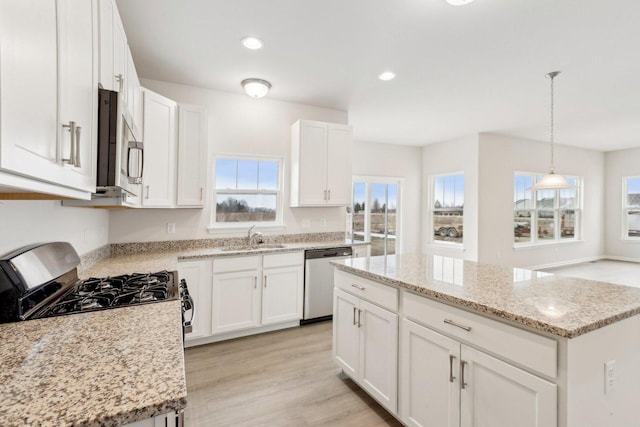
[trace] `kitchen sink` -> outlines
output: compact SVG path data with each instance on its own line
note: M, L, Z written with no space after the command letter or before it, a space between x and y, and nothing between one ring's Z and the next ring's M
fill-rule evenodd
M283 248L286 246L282 244L258 244L251 246L246 245L244 246L234 246L226 247L222 248L222 251L249 251L265 249L272 249Z

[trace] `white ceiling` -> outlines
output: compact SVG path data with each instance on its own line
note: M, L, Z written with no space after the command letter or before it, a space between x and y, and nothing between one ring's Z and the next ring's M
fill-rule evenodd
M118 0L118 5L140 77L241 93L240 81L249 77L263 78L274 84L268 98L347 110L357 140L413 145L423 145L480 132L493 132L547 141L549 137L549 83L546 72L563 70L555 81L556 109L556 143L605 151L640 146L640 0L478 0L465 7L451 7L442 0ZM239 41L245 35L259 36L266 44L261 51L248 51ZM388 68L397 74L395 81L381 82L376 76Z

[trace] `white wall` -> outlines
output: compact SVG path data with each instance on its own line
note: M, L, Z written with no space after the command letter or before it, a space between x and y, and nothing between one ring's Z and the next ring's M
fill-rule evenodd
M109 214L107 210L84 208L62 207L60 201L0 201L0 255L29 244L52 241L69 241L80 255L108 244Z
M640 175L640 148L629 149L609 152L605 154L606 187L605 212L605 228L606 236L605 251L606 255L615 258L640 262L640 241L622 240L622 227L623 215L621 209L623 205L623 177Z
M347 112L267 99L256 100L242 94L235 94L176 84L142 79L143 86L179 102L206 106L208 112L209 166L215 153L280 156L285 159L284 198L285 202L284 221L287 229L276 233L293 233L345 231L346 208L288 208L289 188L290 127L296 120L305 119L347 124ZM175 240L216 237L206 232L210 219L211 188L209 188L206 207L202 209L148 209L113 211L110 216L110 243L142 241ZM176 234L167 234L165 225L169 222L176 223ZM302 227L302 220L309 220L310 227ZM212 178L210 173L208 179L209 184Z
M422 232L423 250L427 252L455 256L462 256L465 260L478 260L478 135L468 137L456 139L435 144L424 146L422 152L423 174L422 209L423 227ZM454 173L463 172L465 180L464 192L463 247L442 242L434 242L433 229L429 213L431 208L427 205L431 199L430 178L434 175Z
M545 173L549 166L549 143L520 139L492 134L479 134L479 208L478 261L487 263L527 267L553 265L592 259L604 255L604 153L572 147L556 145L555 150L556 169L558 173L583 177L583 206L582 241L516 249L513 248L513 175L515 171Z
M376 176L402 178L401 209L401 230L402 236L401 243L403 252L420 252L420 233L421 227L420 212L422 199L421 182L421 147L414 147L358 141L354 141L352 171L353 175L366 176Z

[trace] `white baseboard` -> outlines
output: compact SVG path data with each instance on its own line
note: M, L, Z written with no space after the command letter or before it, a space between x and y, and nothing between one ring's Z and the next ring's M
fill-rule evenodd
M258 327L256 328L240 330L201 338L192 338L186 337L185 348L206 344L243 337L268 332L300 326L300 321L298 320L282 323Z
M619 261L631 262L640 263L640 258L623 257L615 256L606 256L602 258L605 259L607 259Z
M596 261L604 259L611 259L610 257L604 256L595 256L593 257L589 257L578 259L567 260L559 262L526 267L527 268L533 270L541 270L559 267L561 267L588 262Z

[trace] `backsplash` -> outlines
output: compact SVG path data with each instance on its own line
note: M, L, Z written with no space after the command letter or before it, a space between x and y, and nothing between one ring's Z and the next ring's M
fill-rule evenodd
M145 252L155 252L198 249L217 247L240 246L247 243L247 237L235 237L233 238L221 238L167 241L144 242L128 243L118 243L110 245L110 255L122 255ZM280 244L331 241L345 239L345 232L326 232L324 233L315 233L287 234L262 236L262 240L267 244Z

